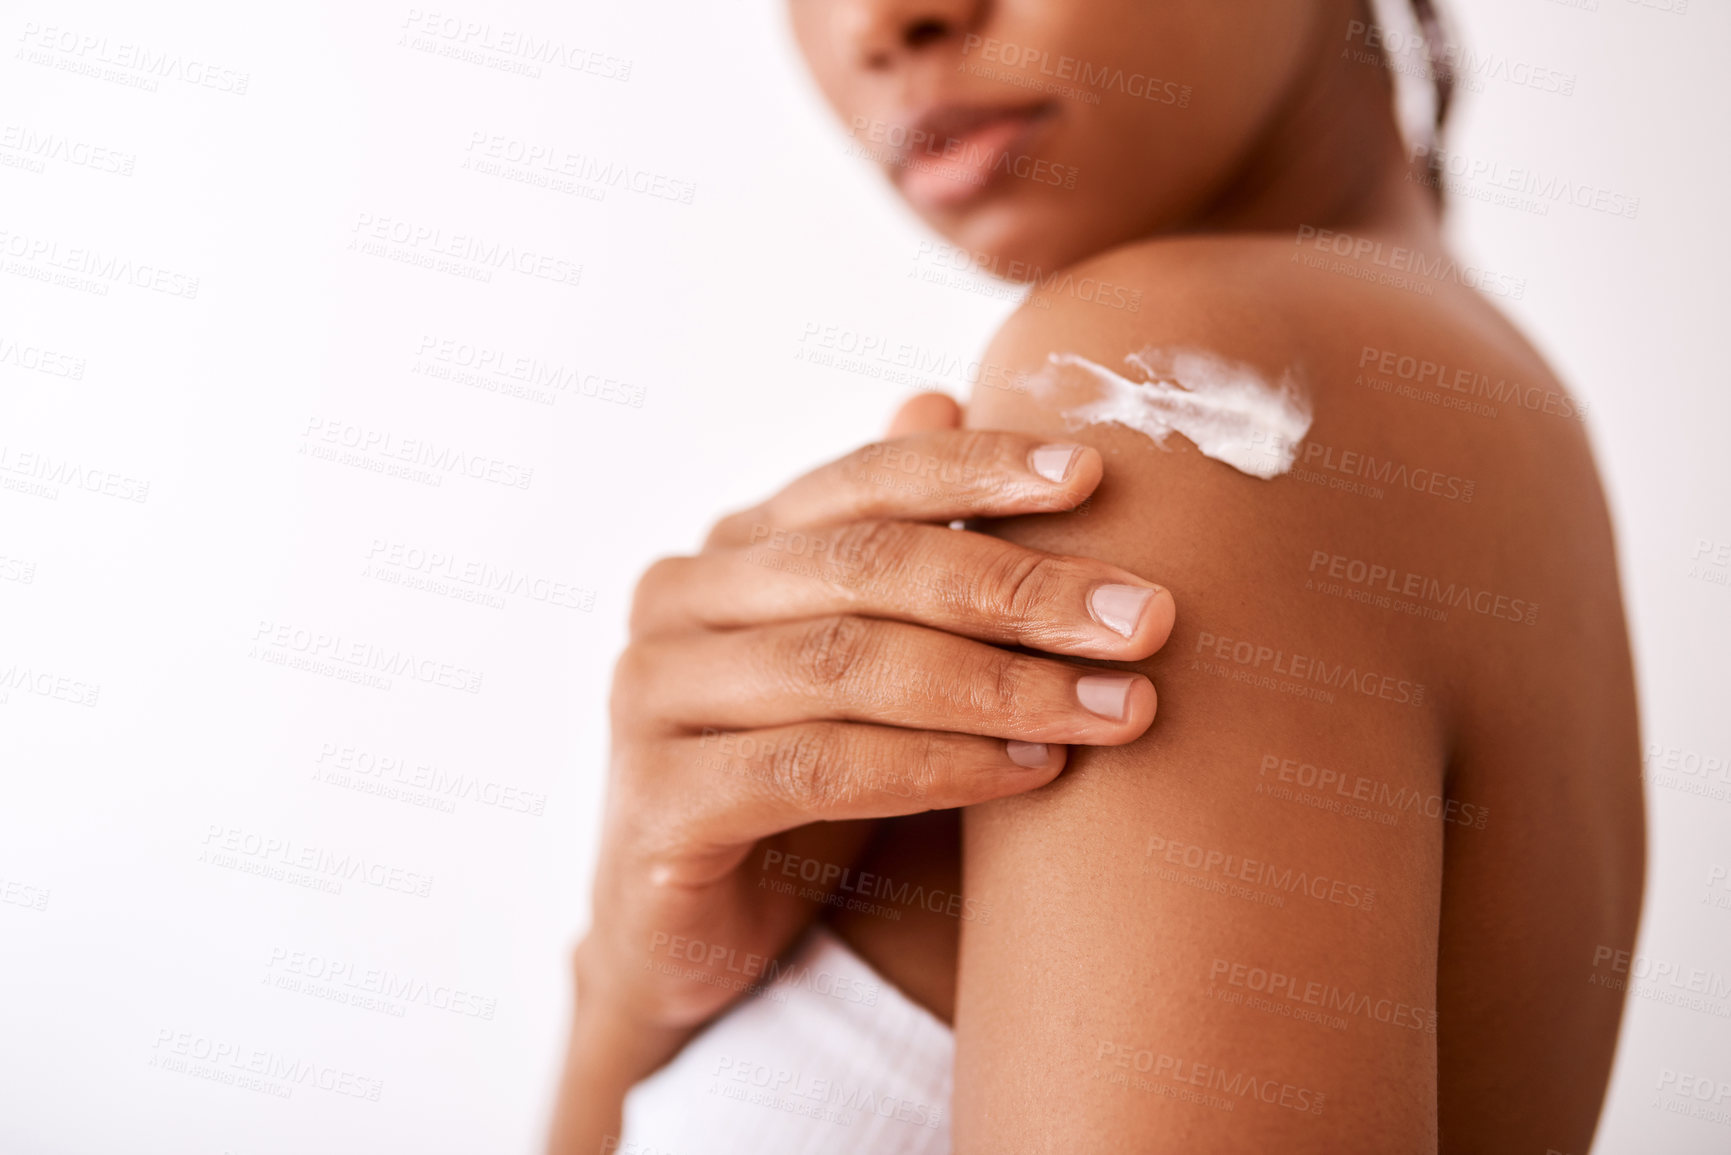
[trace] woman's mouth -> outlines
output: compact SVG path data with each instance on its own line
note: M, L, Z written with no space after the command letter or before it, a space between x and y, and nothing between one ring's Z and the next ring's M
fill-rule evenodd
M933 211L954 209L982 195L996 179L1014 172L1037 128L1057 110L1054 103L1044 102L1018 106L940 106L927 112L912 122L906 141L893 159L895 183L915 207Z

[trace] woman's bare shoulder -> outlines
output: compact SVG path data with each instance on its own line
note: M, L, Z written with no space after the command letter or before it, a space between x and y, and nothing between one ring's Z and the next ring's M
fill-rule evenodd
M975 425L1073 432L1108 372L1136 384L1186 351L1243 369L1246 379L1291 386L1308 410L1308 425L1274 421L1249 434L1266 453L1262 476L1249 476L1178 428L1157 444L1118 425L1103 430L1121 477L1167 494L1160 507L1168 518L1191 501L1202 525L1243 514L1264 532L1301 536L1316 548L1297 551L1307 579L1326 576L1331 589L1359 574L1378 577L1348 597L1389 597L1387 570L1403 592L1410 576L1444 604L1399 595L1400 632L1445 618L1468 628L1529 615L1533 606L1603 614L1617 606L1611 529L1585 432L1585 410L1514 327L1474 289L1444 278L1412 285L1381 283L1305 262L1306 245L1276 236L1158 240L1114 250L1042 284L1000 330L985 358L1000 371L971 398L968 420ZM1466 589L1494 588L1489 616L1453 603ZM1433 628L1416 631L1420 643L1439 641ZM1150 528L1129 518L1125 533Z
M986 357L1012 387L976 390L967 422L1087 440L1107 455L1107 478L1086 511L1015 528L1047 547L1100 555L1173 586L1193 649L1207 639L1255 640L1255 654L1303 652L1303 646L1355 649L1365 663L1399 671L1397 693L1426 696L1435 738L1458 752L1465 741L1508 750L1535 741L1575 753L1578 772L1618 783L1621 801L1637 759L1632 679L1611 524L1588 443L1583 408L1508 321L1471 288L1445 282L1429 295L1294 262L1291 241L1254 237L1150 242L1110 252L1072 271L1128 291L1138 308L1112 308L1054 281L1036 294L1001 328ZM1099 373L1075 371L1082 361L1135 381L1171 350L1192 350L1234 363L1264 382L1292 381L1309 406L1310 423L1296 440L1260 433L1273 476L1249 476L1178 428L1160 442L1122 425L1077 423L1101 387ZM1261 677L1275 658L1239 673Z
M1039 359L1040 348L1062 343L1103 353L1168 342L1199 345L1269 369L1296 369L1314 395L1320 411L1370 409L1387 431L1455 425L1466 438L1488 443L1517 430L1523 415L1562 418L1561 430L1578 432L1584 415L1580 402L1560 383L1538 353L1477 286L1497 285L1443 252L1425 253L1383 241L1369 242L1363 256L1317 261L1313 238L1302 229L1293 235L1259 234L1156 239L1116 248L1035 283L1028 300L998 332L991 351L1006 362ZM1377 408L1377 399L1398 403Z

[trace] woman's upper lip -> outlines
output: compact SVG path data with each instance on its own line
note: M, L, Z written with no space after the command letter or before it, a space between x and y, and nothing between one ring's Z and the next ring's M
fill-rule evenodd
M930 108L911 120L907 139L899 151L905 156L925 151L941 153L952 140L962 139L984 127L1006 120L1020 120L1030 122L1050 112L1054 106L1048 100L1012 105L984 105L946 104Z

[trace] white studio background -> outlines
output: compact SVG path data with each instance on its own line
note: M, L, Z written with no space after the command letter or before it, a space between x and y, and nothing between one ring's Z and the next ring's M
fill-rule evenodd
M802 362L824 345L914 346L957 367L934 384L965 392L966 363L1014 301L998 286L940 270L929 241L864 170L800 73L773 0L598 5L519 0L427 15L408 5L326 0L285 9L57 0L4 5L0 23L0 962L0 1151L25 1153L533 1152L540 1140L568 1007L564 953L584 920L606 746L605 692L635 574L656 555L693 549L708 521L876 433L907 386L867 361ZM1640 199L1633 219L1568 204L1500 205L1485 180L1458 189L1452 226L1469 256L1528 285L1513 310L1584 398L1616 516L1641 680L1652 810L1649 895L1626 1026L1598 1152L1707 1152L1731 1147L1731 1129L1678 1114L1661 1071L1731 1082L1731 717L1727 373L1723 351L1727 88L1722 72L1731 8L1716 0L1452 0L1475 50L1576 77L1571 96L1518 86L1487 70L1463 96L1453 147L1460 156ZM525 34L584 47L584 67L521 66L500 44ZM532 184L529 148L641 181ZM244 1087L225 1058L239 1053L303 1075ZM567 384L525 396L509 369L532 360ZM427 448L461 454L468 472L400 464ZM499 245L534 255L527 274L485 263ZM476 601L478 573L510 584ZM374 971L392 988L366 1002Z

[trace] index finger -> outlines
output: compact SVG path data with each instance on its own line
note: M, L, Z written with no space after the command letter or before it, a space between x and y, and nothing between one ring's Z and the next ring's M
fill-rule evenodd
M743 545L754 528L810 529L869 519L938 522L1061 511L1076 507L1095 490L1104 472L1101 457L1092 447L1010 432L944 429L930 430L866 445L801 477L762 504L722 519L711 532L705 548Z

